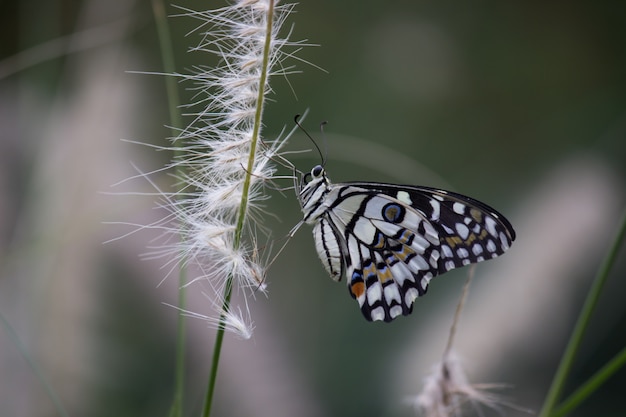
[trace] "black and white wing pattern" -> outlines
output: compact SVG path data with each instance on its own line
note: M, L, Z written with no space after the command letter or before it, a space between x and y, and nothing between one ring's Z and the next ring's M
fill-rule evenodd
M515 239L515 232L507 219L487 205L464 195L428 187L404 186L380 183L358 182L330 184L322 166L318 165L304 177L300 187L299 198L304 215L303 221L312 225L317 252L331 278L338 281L345 276L351 296L357 300L366 319L372 321L383 320L388 323L398 316L410 314L416 298L426 293L428 284L433 277L456 268L494 258L504 253Z

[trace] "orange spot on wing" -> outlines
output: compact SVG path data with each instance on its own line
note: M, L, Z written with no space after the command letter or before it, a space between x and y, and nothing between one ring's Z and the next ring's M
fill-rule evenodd
M365 284L362 282L357 282L353 284L352 283L350 289L353 295L357 298L361 297L365 292Z

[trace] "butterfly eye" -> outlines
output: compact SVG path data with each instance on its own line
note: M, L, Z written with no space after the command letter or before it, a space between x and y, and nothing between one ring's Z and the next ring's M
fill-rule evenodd
M323 168L321 165L317 165L312 169L311 174L314 178L320 177L321 176L323 172Z

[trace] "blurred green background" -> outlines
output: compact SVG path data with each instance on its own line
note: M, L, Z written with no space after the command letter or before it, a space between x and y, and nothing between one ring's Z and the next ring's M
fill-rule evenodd
M291 128L294 115L310 110L304 125L323 144L318 124L325 119L329 177L334 181L373 180L447 187L489 203L508 216L519 237L505 257L479 265L458 333L456 349L472 382L506 384L497 392L519 407L538 411L586 292L615 232L625 201L626 159L626 2L517 2L302 1L282 31L292 30L291 39L321 46L302 49L291 62L302 73L272 80L273 93L265 113L265 138L274 139L284 127ZM152 186L136 174L160 169L172 156L119 139L166 145L170 133L163 77L131 73L163 71L151 3L113 0L69 1L23 0L3 3L0 32L0 313L20 339L18 343L6 325L0 330L0 416L57 416L40 380L21 354L31 355L72 416L165 416L172 400L176 311L162 304L176 301L176 278L166 278L165 260L139 260L158 232L145 230L104 245L136 228L115 223L150 224L164 215L154 208L157 196L124 193L154 193ZM304 226L268 272L269 298L259 294L251 305L256 328L251 341L226 338L217 391L215 416L413 416L410 404L433 364L440 359L466 270L454 271L433 281L427 296L417 301L413 315L388 324L365 322L343 284L330 281L316 256L309 228ZM565 391L575 388L626 345L626 309L623 302L625 264L622 250ZM189 321L186 415L200 414L214 334L203 321ZM623 416L626 373L622 370L573 415ZM198 42L192 18L170 19L178 71L216 62L211 56L185 51ZM266 208L278 217L266 217L277 247L302 216L294 194L274 192ZM305 172L320 161L315 152L293 156L292 162ZM310 149L311 143L300 132L290 141L289 150ZM190 294L190 309L203 313L207 303L201 294ZM197 10L220 5L214 2L181 1L176 4ZM160 172L151 178L165 188L172 178ZM529 415L505 407L504 415ZM184 103L193 94L180 85Z

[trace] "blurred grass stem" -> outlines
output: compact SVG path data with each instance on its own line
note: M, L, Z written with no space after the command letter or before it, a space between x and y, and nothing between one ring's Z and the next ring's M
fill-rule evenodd
M452 325L451 326L447 343L445 348L443 357L444 361L451 353L457 328L464 305L469 292L469 288L475 273L476 266L472 265L468 270L468 274L464 286L462 290L462 294L457 305Z
M32 359L27 350L25 345L21 342L17 334L2 314L0 312L0 318L7 334L17 348L18 352L20 353L31 369L36 377L42 385L55 407L58 414L63 417L69 417L69 415L65 409L61 400L53 388L48 382L44 375L43 371L37 366L36 362Z
M180 262L179 273L178 298L178 307L177 336L175 360L175 389L173 402L169 413L169 417L183 417L183 402L185 369L185 317L183 313L186 303L186 283L187 279L186 264L184 260ZM164 5L162 0L151 0L152 7L155 18L164 71L167 74L173 74L175 70L175 63L170 32ZM182 126L182 120L179 110L180 100L176 82L174 77L165 77L166 89L168 100L169 115L172 128L172 137L176 137ZM176 147L174 153L174 159L178 161L181 153L180 147ZM181 178L184 174L182 165L177 166L177 177Z
M570 371L573 361L598 300L603 287L617 256L619 250L623 242L626 231L626 211L623 215L616 237L607 255L602 264L589 292L564 353L547 395L539 417L552 417L556 415L553 411L557 402L561 395L565 381ZM576 396L576 403L580 402L594 391L587 389L584 393L584 397ZM600 385L595 385L591 388L596 388Z
M573 393L556 409L552 415L552 417L560 417L566 415L574 409L597 389L609 378L626 364L626 346L620 352L598 371L586 382Z

